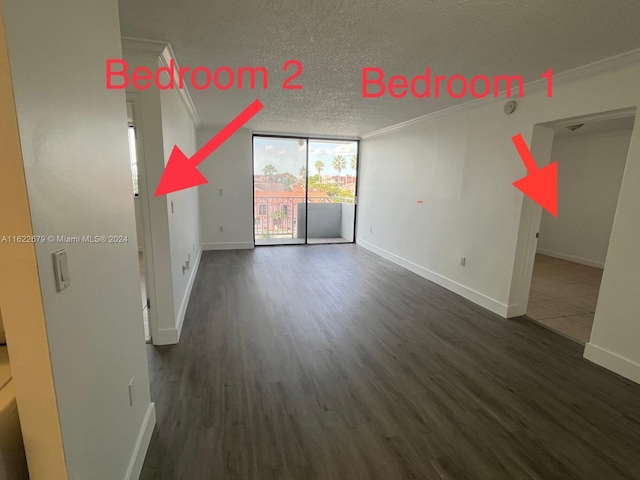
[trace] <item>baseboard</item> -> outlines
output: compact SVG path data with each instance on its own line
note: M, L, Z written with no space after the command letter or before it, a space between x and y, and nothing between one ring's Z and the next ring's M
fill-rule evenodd
M155 405L152 401L149 406L139 434L129 466L124 480L138 480L140 476L150 442L156 423Z
M187 287L180 306L176 320L176 326L173 328L169 328L159 329L155 336L154 335L151 342L155 345L170 345L177 344L180 338L189 301L191 296L192 290L199 267L202 254L202 249L200 249L194 262L195 268L191 271L191 275L188 281Z
M616 373L636 383L640 383L640 365L632 360L617 354L591 343L587 343L584 352L584 358L592 362Z
M178 343L179 337L178 332L176 327L170 328L159 329L156 334L152 336L152 341L153 345L173 345Z
M219 242L217 243L206 243L202 245L202 250L230 250L253 249L254 247L254 242Z
M358 237L356 243L366 249L382 257L407 269L418 275L443 287L505 318L508 318L508 308L506 304L501 303L494 299L434 272L427 269L399 256L373 245Z
M584 265L603 269L605 263L579 257L565 254L538 248L536 253L542 254L548 256Z
M526 314L527 307L519 304L515 304L517 305L509 305L507 309L507 318L512 318L522 316Z

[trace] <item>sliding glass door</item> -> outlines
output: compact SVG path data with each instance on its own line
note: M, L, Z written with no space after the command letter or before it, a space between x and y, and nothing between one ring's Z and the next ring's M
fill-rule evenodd
M345 243L354 241L356 181L357 163L357 142L351 141L319 140L309 140L309 171L307 238L308 243Z
M346 243L354 241L355 227L358 141L351 141L262 136L253 136L254 225L255 245L264 245L318 243Z
M300 226L300 210L305 211L307 177L306 172L307 143L306 139L288 138L254 137L254 221L255 243L259 245L290 244L305 244L304 232Z

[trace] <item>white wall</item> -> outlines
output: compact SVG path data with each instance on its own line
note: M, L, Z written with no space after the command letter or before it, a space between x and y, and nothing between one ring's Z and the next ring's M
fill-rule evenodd
M522 308L511 295L513 282L521 271L516 261L516 248L520 246L519 230L524 198L510 183L525 175L525 170L511 142L510 137L520 132L530 143L535 124L640 105L640 66L632 67L556 82L553 98L546 98L546 92L530 90L513 115L504 115L501 101L477 102L467 107L450 110L364 139L361 145L361 173L358 231L358 243L427 277L503 316ZM640 323L631 321L635 312L640 311L640 298L632 285L640 284L640 250L633 243L640 235L640 216L636 214L640 199L640 129L636 128L633 134L620 201L612 234L601 294L616 297L617 301L600 300L590 346L608 351L596 361L623 374L640 380ZM461 255L468 259L465 268L459 265ZM627 365L627 372L616 366L616 362ZM613 295L613 284L619 289Z
M242 129L231 137L200 165L199 169L208 180L208 184L199 187L200 193L202 242L204 249L224 249L253 248L253 188L252 165L252 137L250 131ZM197 132L198 146L202 146L218 132L219 128L200 128ZM221 188L223 195L218 195ZM222 225L223 231L219 231Z
M640 307L640 296L637 289L640 284L640 249L637 242L640 237L640 216L637 209L640 204L640 131L637 115L630 145L628 158L613 226L595 318L590 341L585 350L585 357L628 378L640 383L640 323L637 318ZM636 91L639 79L635 79Z
M142 210L141 201L139 197L134 197L135 218L136 222L136 232L138 249L141 250L143 249L143 244L144 236L142 214Z
M341 230L341 235L345 240L353 241L354 237L355 215L355 204L342 203Z
M551 159L558 161L559 203L562 209L562 215L558 218L548 215L542 216L538 252L572 261L602 268L604 265L631 137L631 131L611 133L602 135L587 135L565 138L559 138L554 141Z
M438 117L432 121L413 125L385 134L364 139L361 143L361 153L358 223L358 243L390 258L494 311L505 311L516 238L515 223L519 214L522 197L510 184L520 174L521 166L511 153L510 136L517 133L518 125L500 117L501 105L493 103L471 109L462 114ZM467 257L465 268L459 265L461 256Z
M177 323L176 327L179 333L182 327L191 291L191 287L196 272L201 250L200 225L200 212L198 187L184 190L167 195L165 199L169 216L170 249L175 316ZM163 142L166 164L175 144L189 157L195 153L195 127L184 104L175 90L165 90L160 92L162 123ZM190 266L188 271L183 271L182 265L186 262L190 257Z
M125 235L131 239L127 244L62 244L50 242L36 244L37 261L64 449L69 478L101 480L123 479L138 472L155 419L150 397L139 288L135 226L126 126L127 118L124 92L105 90L104 59L121 57L118 5L114 0L61 0L57 2L6 0L3 5L26 177L34 231L35 235ZM51 254L61 248L67 249L71 284L64 292L56 292ZM128 384L133 377L135 381L134 405L129 405ZM143 447L137 451L140 439Z

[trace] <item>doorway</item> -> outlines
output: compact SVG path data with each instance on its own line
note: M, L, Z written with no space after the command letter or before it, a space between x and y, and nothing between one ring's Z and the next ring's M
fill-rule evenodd
M610 238L634 125L634 115L601 119L571 121L549 127L554 131L550 158L558 163L559 214L557 218L543 212L541 219L526 312L528 318L579 343L587 343L590 338Z
M354 243L355 239L359 142L354 140L326 139L253 135L254 242L256 246L267 245L284 245Z
M152 342L151 314L150 310L151 306L152 288L149 288L152 270L150 227L148 211L148 199L145 179L145 175L139 119L137 110L139 110L139 96L132 94L127 94L127 100L128 134L133 198L134 202L137 237L140 299L145 340L148 344Z

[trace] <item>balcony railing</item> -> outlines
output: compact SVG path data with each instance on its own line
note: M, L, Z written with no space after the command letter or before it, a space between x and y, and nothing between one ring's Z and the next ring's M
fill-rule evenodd
M279 238L304 238L304 231L305 225L299 225L299 213L300 205L305 203L305 197L297 196L282 196L266 197L254 196L254 229L256 241ZM353 204L355 199L347 197L310 197L309 204Z

